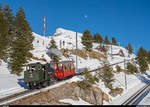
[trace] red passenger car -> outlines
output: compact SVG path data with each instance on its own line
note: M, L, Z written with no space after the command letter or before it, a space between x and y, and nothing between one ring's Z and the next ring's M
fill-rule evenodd
M55 78L60 79L65 79L65 78L74 76L75 74L74 64L73 63L75 62L71 61L64 61L60 62L51 62L51 64L50 64L53 69L55 69Z

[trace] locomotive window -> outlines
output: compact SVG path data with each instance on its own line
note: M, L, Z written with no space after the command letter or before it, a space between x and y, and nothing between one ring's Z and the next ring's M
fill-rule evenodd
M29 70L29 66L26 66L26 70Z

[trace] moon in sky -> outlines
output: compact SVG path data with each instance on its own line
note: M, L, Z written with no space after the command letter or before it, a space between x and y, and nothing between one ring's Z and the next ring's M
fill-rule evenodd
M88 16L86 15L84 15L84 18L88 18Z

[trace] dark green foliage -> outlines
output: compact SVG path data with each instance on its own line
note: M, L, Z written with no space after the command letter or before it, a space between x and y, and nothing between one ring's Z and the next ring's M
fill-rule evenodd
M27 21L26 22L25 14L22 8L20 6L20 8L16 15L15 22L15 39L12 44L11 51L11 60L10 64L12 69L12 73L19 75L23 71L22 68L25 63L27 63L27 62L32 56L31 52L29 51L33 49L32 41L33 42L34 37L32 35L32 31Z
M52 37L52 41L51 39L49 46L49 49L53 49L51 48L56 49L57 49L56 43ZM59 62L60 58L56 55L57 54L51 53L51 57L54 62Z
M98 33L94 35L93 38L96 43L101 43L99 44L103 43L103 39L101 35Z
M130 72L131 74L135 73L139 72L138 71L137 67L132 64L129 62L127 64L127 72Z
M118 64L116 67L116 71L119 72L121 72L121 68Z
M95 75L94 76L94 80L97 82L99 82L99 78Z
M51 57L52 61L57 62L59 62L60 58L55 54L51 53Z
M81 74L84 75L84 79L82 81L78 82L78 86L81 88L85 89L90 87L94 84L99 81L99 77L98 79L97 77L92 75L88 70L87 68L83 71L85 72Z
M147 54L147 60L150 65L150 50Z
M8 39L9 43L8 41L9 44L8 45L9 49L10 49L11 46L13 41L14 41L15 37L14 37L16 30L15 32L14 22L15 24L14 20L15 16L13 15L12 11L9 6L10 5L6 4L3 10L4 19L6 20L9 25L8 32ZM10 50L7 50L9 51L10 51Z
M147 69L148 71L148 67L147 58L148 60L147 56L148 56L147 52L144 48L140 47L140 48L137 55L137 60L139 64L140 68L140 72L142 73L146 72Z
M114 75L112 70L109 66L105 64L103 70L103 72L101 76L102 78L103 83L104 81L105 86L111 89L113 88L112 85L113 80L114 81L113 77Z
M92 44L92 36L88 30L86 30L83 34L82 39L82 43L85 47L86 50L90 51L91 50L93 45Z
M92 85L93 84L95 84L95 82L94 78L90 72L88 71L87 70L84 76L86 80L87 82L88 80L88 83Z
M132 54L133 49L132 48L129 42L128 45L126 48L128 50L129 54Z
M78 81L77 84L80 88L85 89L86 89L90 87L92 86L85 81L85 80L82 81Z
M0 11L0 59L2 59L6 57L7 53L8 39L8 32L9 26L7 22L7 20L5 20L2 13Z
M112 45L117 45L116 39L113 37L112 38Z
M0 17L1 17L0 21L1 19L0 24L0 31L1 35L0 40L1 44L0 49L1 50L0 55L1 53L0 57L1 56L0 58L5 58L6 60L9 55L10 49L9 51L11 44L12 39L13 41L13 37L11 37L13 33L13 22L14 16L12 14L12 10L10 9L8 4L6 4L4 8L4 10L1 6L0 4Z
M50 44L50 48L54 48L57 49L56 42L55 43L54 39L51 40L49 46Z
M14 23L13 22L14 17L12 13L12 11L9 6L10 5L6 4L3 10L3 13L4 17L7 21L10 26Z
M110 44L109 39L108 41L108 36L106 34L104 42L106 44Z

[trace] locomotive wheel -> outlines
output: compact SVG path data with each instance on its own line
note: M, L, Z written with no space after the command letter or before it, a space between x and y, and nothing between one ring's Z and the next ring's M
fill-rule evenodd
M37 86L38 89L41 89L42 87L41 83L38 83Z
M29 83L29 89L33 89L34 87L32 83Z
M48 82L46 81L42 83L42 87L44 87L48 86Z

